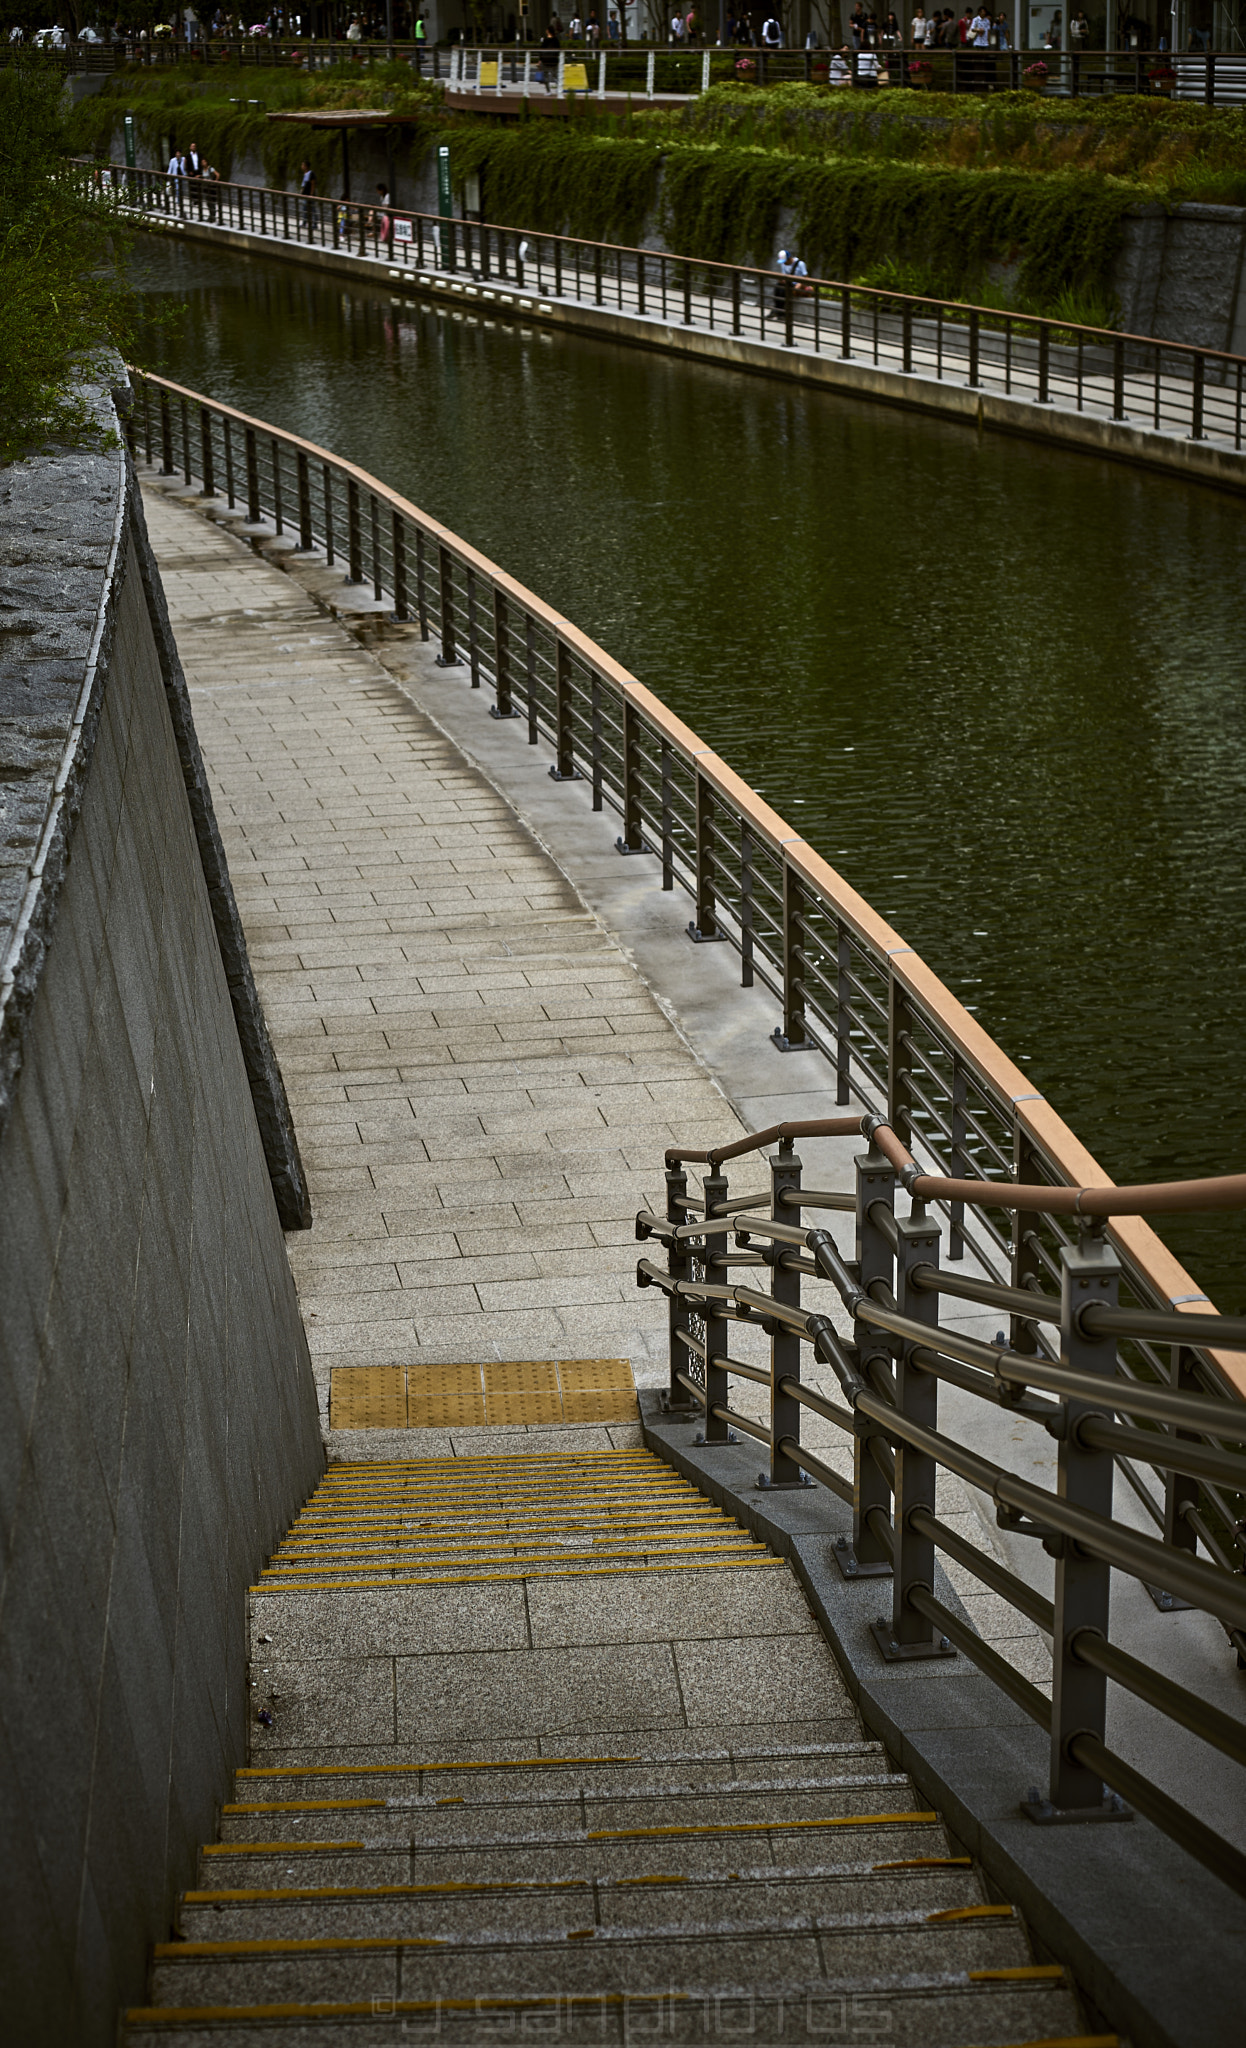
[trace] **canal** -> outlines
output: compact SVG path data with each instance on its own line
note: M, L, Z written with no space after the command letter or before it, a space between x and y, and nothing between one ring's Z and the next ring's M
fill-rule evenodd
M562 609L693 725L907 937L1119 1180L1246 1169L1244 853L1246 830L1246 509L1228 495L719 369L450 313L236 255L143 242L137 262L150 306L183 305L179 324L147 331L143 360L180 381L324 444L375 473ZM1246 1222L1205 1217L1163 1220L1162 1232L1223 1311L1246 1311Z

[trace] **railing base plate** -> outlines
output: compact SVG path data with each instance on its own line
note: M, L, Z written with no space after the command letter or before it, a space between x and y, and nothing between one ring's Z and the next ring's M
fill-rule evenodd
M893 1575L891 1562L864 1563L860 1562L852 1545L846 1541L835 1546L833 1554L843 1577L850 1580L869 1577L889 1577Z
M798 1053L818 1050L812 1040L793 1041L786 1037L778 1027L770 1034L771 1042L780 1053Z
M616 851L621 855L653 854L656 850L643 840L639 846L630 846L620 835L615 842Z
M1157 1609L1163 1613L1187 1611L1192 1611L1190 1603L1158 1586L1148 1582L1144 1582L1145 1589Z
M881 1619L870 1626L870 1630L885 1661L893 1663L952 1657L958 1654L947 1638L941 1636L932 1642L913 1644L901 1644L894 1639L892 1623Z
M734 1432L729 1432L725 1437L717 1439L710 1439L702 1432L698 1432L693 1440L696 1446L707 1449L724 1448L731 1446L738 1446L741 1438Z
M1134 1818L1134 1810L1115 1793L1107 1793L1102 1805L1085 1808L1057 1808L1035 1788L1031 1788L1031 1795L1020 1804L1020 1812L1035 1824L1047 1826L1103 1822L1130 1821Z
M770 1491L797 1490L809 1490L816 1483L807 1475L802 1474L799 1478L792 1480L774 1480L766 1471L760 1471L756 1482L757 1490Z
M456 657L446 657L438 653L434 658L434 665L441 669L448 669L463 666L462 662Z
M574 770L563 772L555 765L551 765L549 772L549 777L557 782L584 779L579 770Z
M516 708L500 709L495 705L488 706L490 717L499 720L515 719L522 715Z
M703 933L694 922L689 922L686 928L687 934L693 943L699 944L725 942L727 934L720 932Z

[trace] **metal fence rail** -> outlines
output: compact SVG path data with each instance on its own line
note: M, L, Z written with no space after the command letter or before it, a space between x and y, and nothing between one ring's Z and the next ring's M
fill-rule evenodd
M1246 357L1224 351L812 277L793 285L773 271L378 206L110 165L87 173L100 198L146 218L182 220L369 258L384 266L386 279L456 289L495 309L572 303L892 370L920 383L932 380L1242 450Z
M1124 93L1221 105L1246 104L1246 51L1191 50L1173 55L1139 49L894 48L844 52L848 89L910 89L982 96L1024 87L1048 98L1096 98ZM265 35L229 39L135 38L41 47L36 55L66 72L229 64L310 72L346 65L357 69L398 62L454 93L545 91L548 81L536 43L434 44L377 38L358 42ZM761 87L793 82L838 83L833 51L610 42L563 46L552 67L559 95L575 91L613 96L693 98L713 85L743 81ZM28 47L0 42L0 65L29 55ZM1037 63L1044 67L1045 77L1026 76Z
M811 1474L854 1505L853 1569L894 1574L896 1607L883 1654L918 1655L945 1635L1053 1731L1052 1806L1093 1807L1108 1783L1246 1891L1246 1861L1103 1750L1102 1704L1108 1675L1235 1758L1246 1748L1241 1727L1131 1659L1109 1640L1105 1587L1112 1568L1140 1576L1160 1607L1191 1602L1219 1618L1239 1659L1246 1655L1246 1365L1246 1319L1221 1318L1144 1219L1153 1209L1246 1201L1246 1180L1116 1191L1073 1133L901 937L657 697L544 601L378 480L320 447L137 369L127 431L133 452L245 516L244 531L290 533L411 625L532 744L550 748L552 778L583 782L594 809L617 815L619 853L655 861L655 886L688 894L690 942L732 946L744 987L760 983L775 996L777 1047L825 1061L827 1091L853 1113L759 1133L712 1152L667 1154L667 1214L641 1216L638 1232L667 1244L666 1266L641 1261L641 1279L669 1293L672 1396L705 1406L708 1435L733 1424L770 1445L773 1484ZM931 1589L936 1545L1057 1638L1057 1687L1053 1705L935 1600ZM938 1431L937 1392L941 1379L1051 1431L1060 1443L1060 1496L1029 1486ZM1049 1603L937 1521L932 1476L939 1462L995 1497L1002 1517L1057 1550L1057 1601ZM859 1133L872 1140L851 1192L804 1187L793 1147L799 1136ZM799 1443L802 1406L851 1434L857 1470L852 1487ZM992 1346L939 1328L940 1298L995 1308L1007 1334ZM829 1279L854 1317L853 1341L799 1305L802 1273ZM774 1144L767 1197L731 1195L724 1167ZM773 1338L769 1372L729 1357L730 1322L758 1322ZM730 1411L727 1388L734 1373L771 1387L768 1428ZM1148 1537L1111 1520L1111 1473L1123 1472L1157 1532ZM857 1218L856 1257L847 1261L816 1223L817 1211L851 1211ZM770 1290L731 1281L726 1239L739 1233L738 1259L770 1263ZM802 1345L839 1376L842 1403L801 1383ZM688 1164L708 1166L702 1188L689 1193ZM895 1216L897 1186L914 1199L911 1217Z
M839 1553L845 1575L891 1578L891 1617L873 1628L881 1656L895 1662L963 1653L1050 1734L1050 1784L1022 1804L1036 1823L1127 1818L1126 1800L1244 1895L1246 1856L1105 1745L1108 1678L1239 1764L1246 1764L1246 1724L1157 1672L1110 1640L1110 1573L1123 1572L1219 1619L1241 1657L1246 1644L1246 1586L1239 1563L1246 1476L1246 1406L1194 1345L1204 1338L1246 1352L1246 1319L1120 1307L1121 1291L1137 1295L1140 1274L1108 1238L1105 1219L1200 1207L1246 1208L1246 1176L1138 1189L1053 1184L1050 1153L1015 1181L998 1157L994 1176L924 1172L890 1117L868 1114L777 1126L714 1151L667 1150L665 1213L639 1212L636 1236L666 1245L666 1263L640 1258L638 1284L662 1288L669 1301L670 1415L704 1416L704 1443L729 1442L733 1426L768 1447L763 1487L799 1486L813 1477L853 1508L853 1542ZM1054 1648L1051 1700L933 1594L935 1553L940 1550L1049 1635ZM950 1384L1055 1437L1059 1448L1056 1492L1022 1479L939 1427L939 1384ZM1002 1526L1037 1539L1056 1561L1051 1601L938 1519L934 1485L942 1467L990 1496ZM971 1220L987 1240L1002 1243L999 1218L1013 1217L1009 1278L960 1278L940 1263L944 1231L928 1204ZM1133 1458L1152 1468L1168 1490L1158 1535L1146 1535L1112 1516L1115 1469ZM866 1140L850 1192L805 1187L797 1138L860 1135ZM989 1344L940 1327L940 1297L988 1304L1010 1318L1012 1335ZM840 1427L853 1445L852 1481L800 1444L802 1408ZM1041 1273L1026 1273L1027 1217L1074 1221ZM772 1148L766 1194L733 1198L725 1169L731 1159ZM830 1283L852 1320L852 1337L800 1303L803 1274ZM743 1322L770 1336L769 1371L730 1355L730 1329ZM730 1406L732 1376L769 1388L768 1420L763 1426ZM843 1256L816 1213L831 1209L855 1214L855 1254ZM801 1378L806 1353L832 1370L843 1399L831 1399ZM1143 1335L1154 1370L1149 1376L1117 1346ZM1230 1545L1207 1540L1209 1521L1232 1515ZM690 1192L689 1164L707 1166L701 1187ZM911 1196L910 1214L896 1215L896 1192Z

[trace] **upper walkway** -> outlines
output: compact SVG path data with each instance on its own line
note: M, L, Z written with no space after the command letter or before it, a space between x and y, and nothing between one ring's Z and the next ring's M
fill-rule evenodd
M1238 489L1246 487L1243 405L1246 356L838 283L807 280L793 293L773 271L430 216L230 184L209 185L113 166L110 173L126 211L143 225L303 262L452 302L473 317L528 318L751 370L821 383L846 393L944 414L980 428L1020 433Z

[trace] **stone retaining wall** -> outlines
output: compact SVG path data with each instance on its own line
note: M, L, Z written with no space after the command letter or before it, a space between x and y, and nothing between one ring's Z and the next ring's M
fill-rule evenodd
M246 1593L260 1563L316 1480L323 1462L310 1365L277 1207L306 1208L298 1155L246 961L215 828L134 480L121 450L44 456L0 471L0 960L0 1803L7 1900L0 1937L6 2039L21 2044L112 2042L120 2002L143 1997L147 1944L167 1935L174 1893L187 1883L247 1740Z

